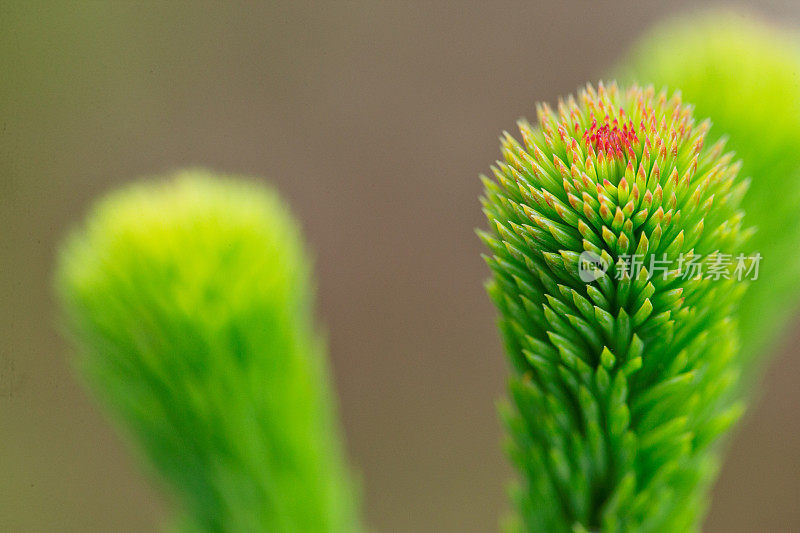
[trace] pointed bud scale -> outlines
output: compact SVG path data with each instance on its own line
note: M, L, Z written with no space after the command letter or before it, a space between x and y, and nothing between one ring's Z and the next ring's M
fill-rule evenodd
M544 252L543 255L544 260L548 267L555 273L559 272L564 270L563 260L560 255L550 252Z
M615 278L618 282L617 284L616 301L620 307L625 307L628 303L633 283L628 266L621 256L615 265Z
M653 163L653 167L651 170L649 178L648 183L654 185L658 184L659 188L661 183L661 171L657 160Z
M533 134L530 127L527 123L523 122L518 122L518 126L525 145L528 149L532 149L535 147L535 143L533 139Z
M571 138L567 132L567 127L563 122L558 126L557 130L562 143L566 143L569 146ZM562 120L564 119L564 113L560 113Z
M593 189L595 184L595 181L586 173L582 173L581 176L583 187L585 191L589 191Z
M660 184L659 184L655 186L653 197L653 205L658 206L660 207L662 203L663 197L663 192L662 188Z
M561 177L566 178L570 177L570 171L564 163L558 156L554 155L553 158L553 163L560 174Z
M653 196L651 191L647 190L644 195L643 200L642 207L648 209L652 206L653 200Z
M582 162L578 159L577 159L573 153L573 157L571 162L570 171L570 175L572 178L574 180L580 177L582 165Z
M634 289L635 293L642 293L646 291L647 287L651 286L653 284L649 280L651 276L650 272L646 266L642 266L635 278Z
M633 224L633 228L636 229L640 226L647 220L648 214L648 209L645 208L640 211L632 218Z
M562 245L574 249L578 249L580 246L580 241L567 231L563 229L558 225L554 223L548 223L548 229L555 239Z
M654 254L658 249L662 235L662 228L660 224L656 224L655 228L650 232L649 236L651 248Z
M592 207L589 202L584 201L583 206L583 212L585 219L593 225L593 226L598 227L603 223L601 218Z
M641 233L639 243L635 252L635 255L639 256L644 257L647 253L649 249L649 241L647 237L644 233Z
M695 155L692 160L691 164L687 170L688 179L691 180L692 176L693 177L697 170L698 166L698 157L699 156Z
M552 207L550 202L548 200L548 196L552 196L545 188L544 190L534 187L527 187L527 191L529 196L533 199L535 207L541 212L551 212Z
M541 220L541 217L539 217L538 213L531 208L526 205L523 205L522 207L526 215L530 220L531 221L538 224L536 220Z
M677 308L682 300L681 296L684 290L682 286L674 289L665 291L662 293L655 299L657 304L661 308L666 308L670 309Z
M582 199L584 203L592 207L592 209L598 209L600 206L597 196L593 196L587 192L582 192Z
M579 233L586 239L590 241L594 244L600 246L600 241L598 237L594 231L583 220L579 220L577 226Z
M609 203L605 200L600 206L599 213L601 217L606 223L610 223L612 216L611 211L609 207Z
M618 200L621 204L626 202L630 191L629 186L627 181L624 176L620 181L617 187Z
M641 196L640 194L638 185L634 183L631 192L630 196L635 205L638 205Z
M532 169L534 164L536 164L536 162L532 155L526 151L522 149L520 149L517 154L519 158L523 160L525 164L528 169Z
M635 177L634 162L629 160L627 165L626 168L624 178L625 179L631 182L635 182Z
M714 199L714 194L711 194L705 201L701 207L701 212L705 212L710 209L713 203Z
M618 505L631 511L630 530L647 525L634 501L649 501L646 486L626 485L584 467L579 450L602 444L601 460L636 469L634 459L664 452L696 453L690 448L672 446L673 428L702 433L709 422L701 417L680 417L680 427L671 420L669 408L633 411L637 398L675 376L668 373L679 356L678 346L691 346L698 354L682 363L677 373L705 369L702 358L722 356L732 345L734 322L727 316L742 291L719 289L712 279L684 279L675 261L695 246L702 256L715 250L736 253L745 238L738 205L746 187L721 147L703 148L709 123L695 124L690 108L678 96L634 86L624 91L614 84L583 89L576 98L563 99L556 114L546 105L538 106L538 126L520 121L521 143L505 135L501 139L504 162L496 166L494 181L484 181L484 207L492 230L479 235L495 257L487 261L494 276L487 290L499 309L515 374L511 376L514 408L505 414L525 479L524 487L557 487L567 499L536 490L521 490L523 530L599 530L609 526L588 519L607 515L603 505ZM689 385L694 395L712 391L713 372L698 372ZM691 343L691 334L714 330L701 348ZM627 383L629 374L645 380L633 387ZM668 398L676 404L685 405L685 397ZM705 220L715 220L715 228L706 228ZM676 481L675 490L690 490ZM535 430L526 420L538 420Z
M600 243L596 244L588 239L584 239L582 243L584 251L591 252L599 257L601 257L604 250L600 248L604 244Z
M601 206L604 204L608 206L616 204L606 192L605 190L601 188L602 192L598 192L596 200L599 201Z
M555 198L550 192L546 190L542 190L541 193L541 197L543 198L545 205L551 208L554 208L554 204Z
M614 234L607 226L603 226L601 231L602 237L609 247L609 248L613 249L616 245L616 238Z
M635 208L635 205L633 199L626 204L622 210L623 213L626 218L630 218Z
M644 163L640 163L636 176L636 183L637 187L641 190L648 190L648 174L645 168Z
M614 217L612 221L612 229L616 232L618 232L622 229L622 225L625 219L622 209L617 205Z
M575 138L572 138L570 144L571 150L573 153L574 157L578 159L579 161L583 159L583 154L580 148L580 146L578 142ZM575 163L578 164L580 163Z
M632 220L628 219L626 219L622 227L622 231L629 235L632 234L633 228L633 224Z
M549 160L542 150L537 144L533 144L532 152L534 157L539 164L542 165L546 164ZM533 139L530 140L533 142Z
M579 210L582 208L583 202L570 192L568 192L567 197L570 204L575 210Z
M701 188L696 188L698 189L695 189L691 196L689 200L689 203L694 206L699 206L701 199L703 198L704 192Z
M651 231L659 224L663 221L664 215L664 211L662 206L659 206L655 211L650 217L647 222L645 226L645 231Z
M556 146L559 144L556 139L556 133L548 128L543 131L544 144L546 145L542 148L545 148L547 152L552 153L556 150Z
M616 251L618 255L626 254L630 245L630 242L628 238L625 233L621 233L617 241L617 249Z
M669 255L672 254L676 254L683 249L684 239L684 232L682 229L680 232L671 244L666 248L665 253Z

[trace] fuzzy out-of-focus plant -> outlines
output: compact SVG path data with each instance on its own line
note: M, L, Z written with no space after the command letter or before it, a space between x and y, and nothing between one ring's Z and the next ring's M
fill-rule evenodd
M615 73L623 79L679 90L687 101L692 102L698 115L711 118L714 126L708 139L712 142L726 135L729 147L742 162L742 175L751 178L751 187L743 202L745 225L758 228L750 245L763 256L760 280L749 289L740 306L741 354L749 369L758 370L770 345L794 314L800 294L800 225L796 220L800 207L800 40L800 36L790 30L762 20L748 12L712 10L683 16L658 25L644 35ZM760 373L748 371L750 381Z
M129 186L96 204L83 227L73 233L62 249L56 282L64 321L77 353L77 364L89 385L173 491L183 510L179 528L194 531L241 531L353 532L359 530L356 488L345 463L333 395L330 389L325 346L314 324L310 265L299 228L284 203L274 192L255 183L217 177L202 171L186 171L170 177Z
M699 529L720 458L721 438L743 411L735 393L741 367L735 312L746 286L756 259L745 254L750 231L744 227L740 204L748 185L738 174L739 166L722 142L708 143L709 121L696 122L691 109L678 95L633 85L628 89L599 86L560 101L556 110L540 104L536 124L520 121L521 142L506 133L502 138L502 158L493 169L494 179L484 177L483 207L490 229L478 232L491 253L485 257L493 275L487 289L500 314L499 324L511 364L510 401L501 411L509 434L509 453L521 476L513 494L517 511L509 529L555 532L691 532Z

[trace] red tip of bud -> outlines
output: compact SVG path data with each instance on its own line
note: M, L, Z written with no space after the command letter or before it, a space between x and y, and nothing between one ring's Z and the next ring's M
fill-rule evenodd
M609 122L609 118L607 115L605 119L605 124L599 126L596 118L593 118L590 127L584 132L583 137L585 145L600 153L604 153L612 157L623 159L625 153L633 153L632 146L638 142L636 130L632 123L624 120L624 116L622 117L623 123L620 127L620 119L615 118L614 120Z

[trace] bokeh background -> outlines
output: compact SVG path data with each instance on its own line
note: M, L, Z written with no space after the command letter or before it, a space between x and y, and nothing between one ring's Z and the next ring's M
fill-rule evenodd
M316 254L320 316L327 329L350 455L363 475L368 522L375 531L493 531L507 505L504 490L511 472L503 456L494 402L504 391L505 361L482 283L487 274L473 228L482 225L477 175L498 157L498 135L522 115L533 116L535 100L552 100L603 74L643 30L660 19L699 3L631 0L499 3L327 2L1 2L0 11L0 531L152 531L169 519L169 504L75 380L56 323L50 283L56 244L96 196L134 177L195 165L269 179L290 200ZM706 529L713 532L800 531L800 332L788 331L767 376L761 399L738 434L716 490ZM782 23L800 25L800 6L791 0L738 4Z

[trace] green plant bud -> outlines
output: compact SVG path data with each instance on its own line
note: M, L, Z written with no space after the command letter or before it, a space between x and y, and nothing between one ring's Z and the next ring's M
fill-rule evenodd
M748 280L733 275L733 264L717 265L720 257L734 257L743 252L748 232L743 229L740 202L747 185L737 176L738 166L720 144L708 144L709 121L697 122L679 95L633 86L627 89L599 84L560 101L556 110L540 104L537 124L520 121L521 142L506 134L501 139L503 159L496 164L495 180L484 178L483 208L491 231L480 233L491 254L492 277L487 290L499 311L499 325L511 364L510 404L502 410L510 438L510 454L519 471L519 486L513 491L517 512L510 525L529 531L684 532L698 529L719 458L719 439L741 411L734 394L739 365L737 333L733 316ZM689 278L682 266L693 257L699 266L720 274Z
M184 529L206 531L357 532L356 494L345 464L324 347L314 325L309 263L298 227L282 200L273 192L254 183L216 177L203 171L184 171L165 180L135 184L111 195L94 206L84 226L72 234L61 251L57 282L64 322L76 348L78 367L112 415L174 493L182 508Z

